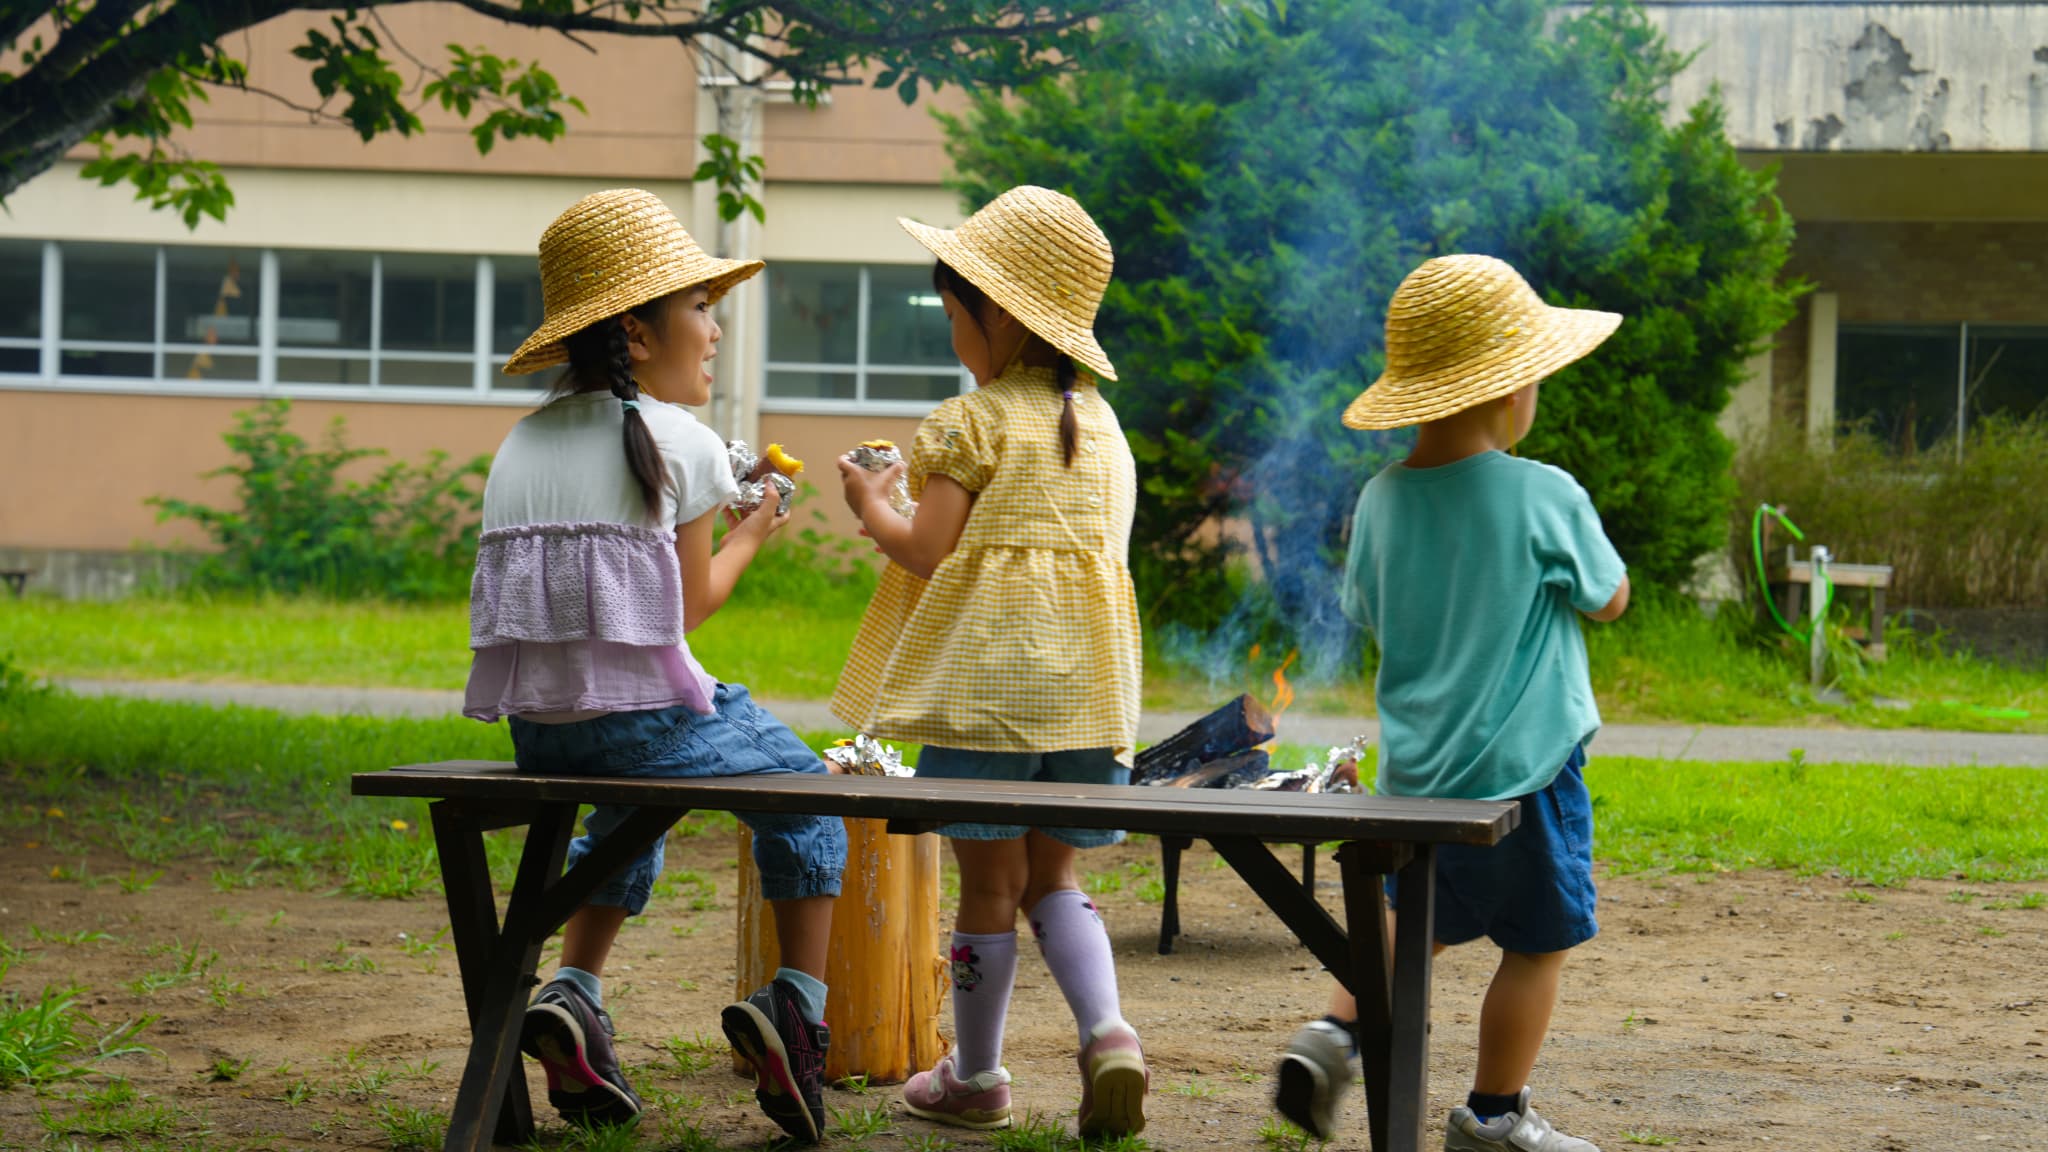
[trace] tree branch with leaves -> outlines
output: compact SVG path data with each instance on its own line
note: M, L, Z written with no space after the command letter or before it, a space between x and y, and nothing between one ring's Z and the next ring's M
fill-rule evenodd
M82 145L96 151L83 174L106 185L126 183L155 208L176 211L192 227L204 216L223 220L234 199L220 167L183 149L176 139L214 89L232 89L275 99L311 117L345 124L363 140L422 132L421 110L436 105L466 121L482 154L502 140L559 138L584 106L537 60L509 59L482 47L448 44L444 63L430 64L398 43L380 13L426 0L15 0L0 7L0 54L20 72L0 71L0 201ZM869 83L894 89L906 103L949 82L982 90L1005 90L1070 68L1084 56L1100 19L1131 0L461 0L460 7L510 26L556 31L579 50L598 51L604 37L661 38L710 59L754 62L734 83L787 82L797 100L812 105L834 87ZM332 14L291 50L305 64L322 103L308 108L250 83L248 64L222 47L234 34L295 11ZM762 177L761 161L722 137L707 141L709 156L694 177L718 183L723 218L760 210L746 187Z

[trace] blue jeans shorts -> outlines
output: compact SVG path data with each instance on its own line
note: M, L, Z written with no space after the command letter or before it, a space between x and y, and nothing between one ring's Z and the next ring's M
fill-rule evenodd
M1574 750L1550 786L1520 798L1520 824L1494 846L1438 845L1436 859L1436 939L1444 945L1458 945L1484 936L1506 951L1536 954L1563 951L1591 939L1598 932L1596 896L1592 875L1592 803L1581 773L1587 760L1582 746ZM1397 878L1389 876L1386 883L1390 899L1398 901Z
M509 720L518 770L536 774L676 778L782 773L824 773L825 763L786 727L753 703L744 685L718 685L714 695L715 713L702 716L680 706L656 710L613 713L570 724L538 724L513 716ZM837 817L745 813L738 816L754 833L753 852L765 900L838 895L848 847L843 821ZM644 909L663 866L664 837L591 895L586 903L623 908L635 916ZM571 868L621 825L633 807L596 804L583 820L584 834L572 840L566 862Z
M1122 785L1129 783L1129 768L1119 763L1108 748L1041 753L990 752L952 749L927 745L922 748L915 772L918 777ZM955 822L938 828L940 836L971 840L1006 840L1021 837L1028 831L1026 826ZM1044 835L1075 848L1102 847L1123 841L1122 830L1043 827L1035 829Z

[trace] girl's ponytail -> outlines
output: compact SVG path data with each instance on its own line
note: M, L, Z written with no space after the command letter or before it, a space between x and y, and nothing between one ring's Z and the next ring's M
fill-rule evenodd
M632 374L628 334L621 316L613 316L583 329L563 340L571 365L556 390L570 392L579 381L586 389L601 382L624 404L623 445L627 462L640 488L650 517L660 515L664 471L658 448L639 408L639 387ZM665 312L667 297L632 309L630 313L648 324L658 323Z
M1071 469L1076 447L1078 433L1074 391L1078 371L1072 357L1061 355L1056 371L1055 388L1062 393L1062 410L1059 425L1064 464Z

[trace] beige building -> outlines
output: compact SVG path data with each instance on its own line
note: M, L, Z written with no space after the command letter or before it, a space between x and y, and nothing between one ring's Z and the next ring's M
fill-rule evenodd
M350 441L412 460L435 448L461 458L489 452L553 377L504 378L498 367L541 317L535 244L549 220L587 191L631 184L659 193L707 248L769 260L770 270L727 298L714 404L701 415L726 435L780 443L815 464L813 508L845 527L830 459L865 437L907 438L919 417L966 385L929 282L929 257L893 223L898 214L949 225L961 219L955 196L938 186L945 160L928 102L907 109L891 91L843 89L816 110L765 97L751 118L719 120L734 90L699 78L694 59L673 44L604 39L598 56L557 37L507 27L450 5L394 8L384 18L415 51L458 41L545 63L590 108L557 143L506 142L480 157L464 124L429 113L424 134L371 142L262 97L217 93L182 143L225 169L237 201L225 223L206 220L195 230L115 189L80 180L75 159L25 185L0 216L0 568L31 568L38 584L97 594L125 586L119 554L138 544L195 543L182 525L159 525L144 499L157 494L224 502L231 482L200 477L230 459L221 438L234 412L268 396L293 399L296 430L317 435L334 416L346 417ZM739 127L767 162L766 223L719 224L713 190L691 184L701 134ZM253 83L314 104L304 63L287 55L317 14L258 27L246 47Z
M199 477L228 460L220 438L234 411L266 396L292 397L303 432L346 416L352 441L410 459L437 448L461 457L490 451L547 381L503 379L496 368L540 316L534 244L549 219L588 190L630 183L656 190L711 249L768 259L771 270L729 297L711 424L753 442L779 441L818 465L812 509L847 527L826 464L860 438L906 439L917 418L964 385L926 276L926 255L892 224L897 214L952 224L960 207L939 184L946 161L927 104L905 109L891 92L843 90L817 110L766 100L753 115L723 120L742 104L672 44L604 39L601 55L443 5L394 8L384 18L415 49L459 41L545 62L590 108L558 143L507 143L480 157L464 125L431 113L423 135L372 142L263 98L218 94L183 143L227 169L238 202L227 220L194 230L62 165L20 190L0 217L0 568L33 568L44 585L115 592L123 581L102 575L132 545L191 542L178 525L159 525L143 500L157 494L223 501L228 483ZM2048 5L1936 0L1888 4L1751 0L1651 0L1647 9L1678 50L1699 54L1671 96L1684 109L1718 83L1729 105L1729 135L1752 162L1780 164L1782 198L1800 226L1790 270L1816 286L1733 403L1723 426L1742 436L1773 422L1804 427L1821 442L1843 422L1865 424L1899 447L1924 446L1989 414L2041 411L2048 382ZM689 184L703 133L740 130L767 162L766 225L718 225L710 190ZM313 15L256 28L246 45L255 83L311 104L305 65L287 55Z
M1718 84L1728 106L1728 135L1752 162L1780 164L1780 193L1799 230L1788 271L1814 287L1732 406L1723 427L1752 433L1768 419L1803 427L1821 445L1841 426L1862 426L1900 450L1922 449L1994 414L2048 413L2048 5L1950 0L1868 4L1715 0L1653 0L1647 9L1677 51L1699 54L1672 92L1674 108L1687 108Z

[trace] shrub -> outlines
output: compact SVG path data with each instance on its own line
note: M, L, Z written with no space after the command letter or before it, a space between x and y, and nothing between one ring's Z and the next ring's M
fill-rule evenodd
M2021 420L1993 416L1971 427L1959 462L1952 439L1908 456L1893 454L1867 432L1853 431L1840 438L1829 453L1812 453L1797 432L1783 433L1744 453L1736 465L1742 500L1732 531L1738 568L1752 587L1756 579L1750 541L1750 516L1760 501L1779 505L1801 527L1809 544L1825 544L1839 561L1893 565L1893 604L1954 607L2048 607L2048 503L2039 496L2048 489L2048 417ZM1773 548L1781 553L1786 537L1780 532Z
M1131 558L1149 628L1177 620L1206 631L1223 618L1244 637L1299 644L1310 676L1350 668L1357 631L1335 617L1336 582L1357 489L1408 440L1343 430L1340 411L1382 368L1384 308L1401 278L1426 257L1455 251L1503 256L1557 304L1613 309L1629 318L1607 347L1547 385L1527 453L1569 469L1587 487L1638 584L1681 585L1718 542L1731 483L1728 445L1713 423L1755 346L1788 319L1795 288L1778 279L1792 236L1769 173L1745 169L1723 131L1718 100L1671 115L1663 93L1683 64L1635 6L1602 2L1569 12L1537 0L1479 4L1330 0L1226 6L1158 0L1110 18L1089 70L1000 99L975 97L968 115L949 122L949 148L971 205L1025 181L1066 190L1090 209L1117 249L1117 270L1098 322L1121 378L1108 386L1139 465L1142 488ZM1241 537L1256 558L1263 588L1248 598L1221 561Z
M222 437L238 459L206 476L232 476L238 481L238 501L226 509L165 497L150 498L160 520L183 519L196 523L218 549L195 564L186 587L202 590L313 592L342 597L379 596L401 599L459 598L467 594L476 548L487 456L451 467L447 453L432 452L421 466L394 460L376 471L367 482L345 480L342 474L354 463L383 455L382 450L348 447L342 417L332 421L324 445L316 448L287 428L291 402L279 398L235 414L235 426Z

